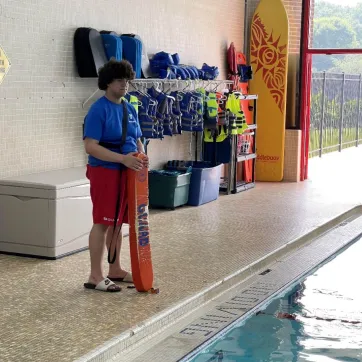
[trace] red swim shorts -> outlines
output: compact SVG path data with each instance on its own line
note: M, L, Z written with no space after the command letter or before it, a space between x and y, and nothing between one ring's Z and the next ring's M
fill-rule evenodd
M128 222L128 211L127 188L127 174L126 170L119 171L119 170L105 168L99 166L95 167L87 165L86 177L90 180L90 192L93 205L93 224L113 225L115 216L117 197L119 193L120 201L119 213L117 216L118 221L116 225L121 225Z

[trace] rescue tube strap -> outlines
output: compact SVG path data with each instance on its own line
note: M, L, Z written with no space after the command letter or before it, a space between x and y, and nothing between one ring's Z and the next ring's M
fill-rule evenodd
M98 144L108 149L112 149L119 148L120 152L122 152L122 148L125 144L127 135L128 127L128 111L126 101L123 100L122 104L123 106L122 132L122 138L120 144L116 144L104 142L101 142ZM115 213L113 227L114 227L111 241L108 252L108 263L113 265L116 259L117 249L117 241L121 231L121 228L119 229L117 234L114 254L111 259L111 249L114 238L117 225L118 217L120 209L120 195L121 191L119 186L118 188ZM122 167L120 171L122 173Z

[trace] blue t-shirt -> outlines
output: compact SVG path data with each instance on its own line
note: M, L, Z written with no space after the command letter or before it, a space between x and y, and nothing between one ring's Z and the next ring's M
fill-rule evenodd
M113 143L120 145L122 137L123 104L117 104L112 102L104 96L92 105L85 119L84 132L83 138L91 138L101 142ZM137 113L134 107L126 101L126 103L128 110L128 125L126 141L122 148L122 154L127 154L133 152L137 152L137 141L142 135ZM113 169L118 169L123 166L120 164L103 161L94 157L89 154L88 160L89 166L100 166ZM119 146L111 149L111 150L120 154Z

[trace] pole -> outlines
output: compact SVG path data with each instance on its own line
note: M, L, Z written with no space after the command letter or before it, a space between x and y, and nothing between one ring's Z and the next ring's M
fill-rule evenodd
M322 108L321 112L322 112L320 124L320 130L319 149L319 157L322 157L323 149L323 132L325 116L325 101L326 83L326 71L324 71L323 80L322 100Z
M257 158L255 157L253 160L252 180L253 183L255 183L256 179L256 162ZM257 154L257 147L256 143L257 139L257 127L254 132L253 152L255 154ZM253 122L256 126L257 124L257 101L255 98L254 103L254 118Z
M249 57L248 46L249 45L248 36L249 17L248 10L248 0L245 0L244 15L244 53L245 55L247 60L249 61Z
M300 98L301 96L300 105L300 127L302 131L301 161L301 174L300 178L302 182L308 178L308 166L309 144L310 113L310 84L311 80L312 58L308 52L309 48L310 34L310 20L311 0L303 0L301 48L300 81Z
M359 88L358 105L357 121L356 126L356 147L360 146L359 145L359 131L360 113L360 104L362 93L362 74L360 74L359 81Z
M198 142L199 136L198 132L195 132L195 160L197 163L198 159Z
M339 152L343 151L342 150L343 140L343 134L342 136L343 130L344 112L345 106L344 108L345 94L345 80L346 76L344 72L343 74L343 78L342 93L342 99L341 112L341 116L339 126Z

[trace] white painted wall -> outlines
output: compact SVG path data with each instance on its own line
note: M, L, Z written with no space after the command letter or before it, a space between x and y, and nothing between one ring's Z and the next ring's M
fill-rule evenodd
M243 43L244 0L131 0L0 0L0 42L12 62L12 68L0 88L0 178L16 175L83 165L86 161L82 140L82 124L87 109L82 110L82 103L96 88L96 79L87 80L77 77L73 53L73 35L77 27L85 26L103 30L112 30L122 33L134 32L141 36L150 54L159 51L179 52L182 62L201 67L203 62L221 67L222 73L220 78L225 77L226 49L232 40L241 51ZM169 159L188 159L190 134L159 141L152 141L149 150L152 166L158 166Z

